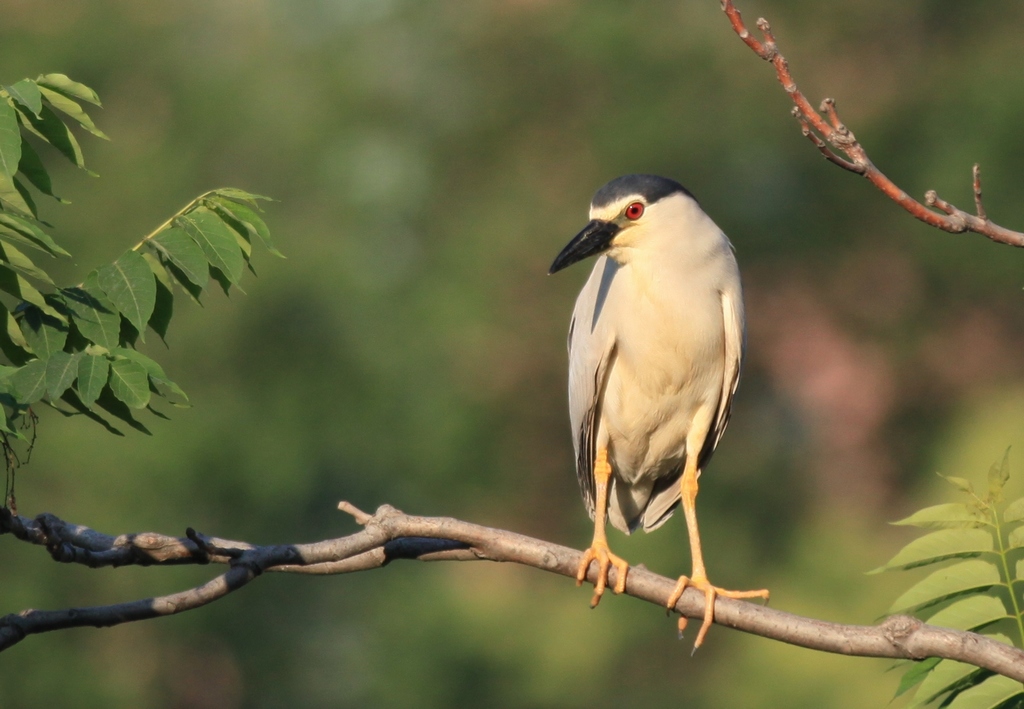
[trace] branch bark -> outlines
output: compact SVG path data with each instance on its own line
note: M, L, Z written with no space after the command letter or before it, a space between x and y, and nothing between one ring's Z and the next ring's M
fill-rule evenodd
M923 204L911 197L876 167L852 132L839 118L835 100L831 98L824 99L816 111L795 83L786 60L779 50L770 25L764 18L757 19L757 26L762 35L763 41L751 36L732 0L722 0L722 7L736 33L757 56L773 65L779 81L794 103L792 113L801 125L803 134L810 140L826 159L844 169L864 176L882 192L916 218L934 227L952 233L974 232L985 236L995 242L1024 248L1024 233L1002 227L989 219L982 203L979 166L975 164L971 173L976 213L971 214L939 198L934 190L927 191ZM835 151L842 153L846 159L837 155Z
M0 507L0 532L48 549L55 561L99 566L226 563L228 570L199 586L169 595L113 605L52 611L27 610L0 618L0 652L33 634L80 626L104 627L184 612L205 606L248 584L265 571L314 574L341 574L380 568L397 559L510 562L574 578L583 552L505 530L489 528L456 519L411 516L384 504L372 516L343 501L338 507L353 516L364 529L346 537L307 544L261 546L204 536L190 529L184 538L148 533L111 536L44 514L29 520ZM745 632L807 648L846 655L914 659L937 657L965 662L1024 682L1024 652L977 634L930 626L910 616L892 616L876 626L843 625L802 617L747 602L719 597L715 607L715 623ZM625 594L664 607L676 581L633 566L628 573ZM688 618L703 618L704 594L688 588L674 609ZM593 565L587 578L592 584L597 578ZM609 586L615 582L613 568Z

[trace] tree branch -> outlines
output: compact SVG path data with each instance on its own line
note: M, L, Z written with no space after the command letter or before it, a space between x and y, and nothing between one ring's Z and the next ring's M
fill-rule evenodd
M996 242L1024 248L1024 233L1007 229L989 220L982 203L979 170L978 164L973 167L973 186L976 214L970 214L939 198L933 190L927 192L924 204L910 197L875 166L852 132L839 118L834 98L825 98L817 112L797 86L790 72L787 60L779 51L769 23L763 18L758 18L757 25L763 36L763 43L750 34L732 0L722 0L722 7L736 33L752 51L775 68L778 79L795 104L793 114L801 124L803 134L811 140L826 159L844 169L864 176L881 191L916 218L932 226L951 233L975 232ZM841 152L848 160L836 155L829 146Z
M410 516L385 504L372 516L343 501L338 507L354 516L364 529L346 537L307 544L260 546L208 537L189 530L185 539L150 533L109 536L46 514L28 520L0 507L0 532L47 548L55 560L89 566L227 563L229 569L201 586L165 596L106 606L51 611L27 610L0 618L0 652L32 634L73 627L89 626L102 627L180 613L207 605L244 586L265 571L316 574L339 574L380 568L397 559L440 560L489 560L515 563L574 578L581 556L580 551L507 531L480 526L455 519ZM842 625L806 618L742 601L720 597L716 600L715 623L806 648L847 655L913 659L937 657L965 662L1024 682L1024 652L974 633L929 626L910 616L895 615L876 626ZM633 566L628 573L625 594L664 607L676 581ZM689 618L703 618L704 595L688 588L674 609ZM591 567L587 580L596 581L596 567ZM614 568L608 585L614 587Z

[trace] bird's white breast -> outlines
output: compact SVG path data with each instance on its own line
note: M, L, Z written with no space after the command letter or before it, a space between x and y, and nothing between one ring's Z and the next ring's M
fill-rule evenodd
M730 245L725 237L707 217L707 232L688 242L663 244L647 243L621 254L596 320L606 319L615 341L615 357L609 367L600 408L598 443L607 442L615 475L628 485L668 475L680 468L686 454L686 439L695 418L707 421L717 409L723 391L725 337L722 292L739 293L739 276ZM607 277L600 262L591 278Z

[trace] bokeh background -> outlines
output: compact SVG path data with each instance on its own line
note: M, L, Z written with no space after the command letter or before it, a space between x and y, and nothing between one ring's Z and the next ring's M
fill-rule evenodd
M22 514L47 511L106 532L199 530L260 543L310 541L355 529L334 505L344 498L370 510L384 501L414 513L451 515L583 547L592 530L576 490L566 409L564 334L585 266L548 278L549 261L582 224L594 189L625 172L661 172L685 183L734 242L745 278L750 351L730 430L703 480L700 508L711 578L728 587L770 587L777 608L837 621L873 623L913 578L910 574L864 576L910 538L885 522L954 495L934 471L980 479L1010 444L1015 490L1024 478L1024 255L976 236L949 236L916 222L858 178L826 164L800 133L772 71L737 40L715 0L454 0L443 3L379 0L169 2L0 0L0 82L59 70L96 88L106 104L95 118L114 141L82 140L98 179L60 165L56 186L74 204L45 211L75 258L58 266L68 284L115 256L199 192L227 184L274 196L266 217L288 259L259 258L243 294L178 305L167 349L149 345L196 406L149 423L155 435L114 438L92 424L43 412L36 454L17 479ZM31 638L0 656L0 707L864 707L887 705L899 678L886 661L827 656L718 628L696 657L657 608L609 595L596 612L588 609L590 591L533 570L495 565L398 563L384 570L333 579L268 576L232 597L184 616L102 630L67 631ZM1024 87L1023 5L1015 2L742 0L746 20L770 17L802 89L814 101L831 94L877 164L914 196L930 188L967 208L971 164L982 163L988 213L1005 225L1023 227ZM106 603L177 590L206 580L216 569L86 569L53 564L39 548L0 538L0 612ZM656 534L611 538L616 552L670 576L690 569L683 524L679 515Z

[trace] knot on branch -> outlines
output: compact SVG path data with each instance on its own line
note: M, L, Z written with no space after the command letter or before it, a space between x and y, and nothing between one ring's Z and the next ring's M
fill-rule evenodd
M906 641L918 630L924 625L923 621L913 617L905 615L893 615L886 619L880 626L886 640L896 647L910 655L913 656L906 646Z
M391 535L392 521L407 516L403 512L388 504L384 504L379 506L373 515L368 517L363 524L366 528L376 527L383 530Z
M759 53L761 57L767 61L774 61L779 54L771 28L770 23L762 17L757 20L756 25L764 37L764 42Z

